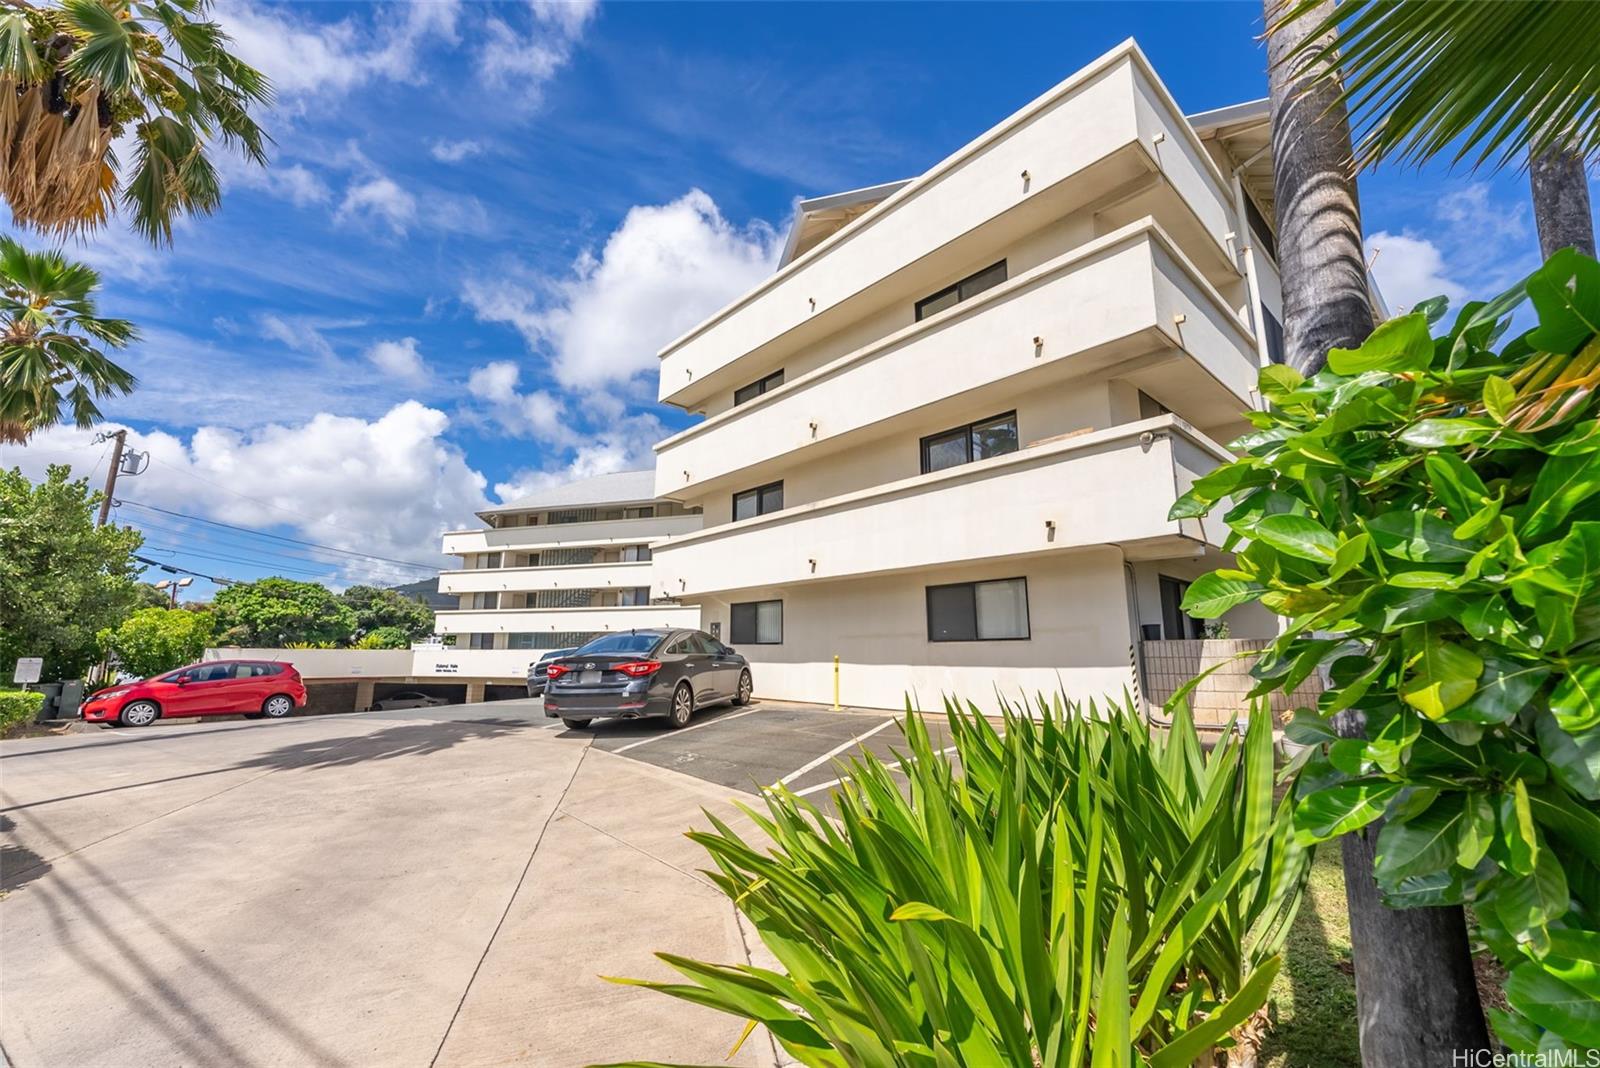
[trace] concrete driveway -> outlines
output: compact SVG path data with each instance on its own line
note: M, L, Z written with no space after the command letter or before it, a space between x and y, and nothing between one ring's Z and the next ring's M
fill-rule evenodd
M707 858L681 835L706 807L728 816L735 790L605 749L606 731L569 732L542 718L536 701L254 723L200 723L7 742L0 746L0 871L6 896L0 902L0 1045L13 1068L83 1068L172 1065L301 1066L570 1065L629 1058L720 1064L741 1031L740 1021L648 992L604 983L600 974L667 976L651 952L669 950L726 962L748 961L747 942L730 904L697 872ZM770 1063L773 1047L758 1034L730 1064Z

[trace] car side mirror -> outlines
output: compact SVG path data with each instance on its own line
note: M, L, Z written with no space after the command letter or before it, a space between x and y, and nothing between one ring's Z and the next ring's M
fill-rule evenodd
M175 683L180 686L185 686L191 681L191 677L186 674L185 675L181 675L176 678Z

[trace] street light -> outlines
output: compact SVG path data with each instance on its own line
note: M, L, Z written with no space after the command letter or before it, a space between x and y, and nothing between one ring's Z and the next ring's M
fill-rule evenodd
M178 592L180 588L190 586L194 580L191 576L176 580L162 580L154 584L155 589L168 591L170 596L170 607L175 608L177 603Z

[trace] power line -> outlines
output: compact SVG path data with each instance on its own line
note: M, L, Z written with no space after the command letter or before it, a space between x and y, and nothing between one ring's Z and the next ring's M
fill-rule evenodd
M165 545L152 544L147 547L154 552L170 552L178 555L204 558L283 572L291 572L309 576L322 576L338 570L334 565L318 569L286 565L271 561L176 547Z
M440 566L368 554L274 534L162 508L123 498L118 502L180 518L250 534L254 536L317 549L349 556L378 561L431 572L439 572Z
M238 580L209 575L138 555L134 553L131 558L149 566L156 567L166 572L186 574L206 579L219 586L235 584Z
M308 523L315 522L312 518L285 508L272 502L244 494L232 488L199 475L187 468L169 464L156 460L162 466L200 482L244 500L261 505Z
M142 532L168 537L193 538L200 544L230 551L280 558L296 562L320 565L347 573L363 574L385 578L393 577L393 568L386 564L368 564L353 560L329 559L287 549L279 549L251 543L239 544L224 540L239 535L226 531L215 532L165 524L141 517L135 517L134 521ZM246 561L259 566L281 566L256 560Z

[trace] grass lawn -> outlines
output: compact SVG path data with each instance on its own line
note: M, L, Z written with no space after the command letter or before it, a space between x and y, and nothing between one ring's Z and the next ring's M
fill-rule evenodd
M1285 946L1285 965L1274 985L1271 996L1276 1008L1277 1021L1262 1045L1260 1063L1264 1068L1352 1068L1359 1065L1358 1033L1349 926L1338 842L1319 847L1303 901Z

